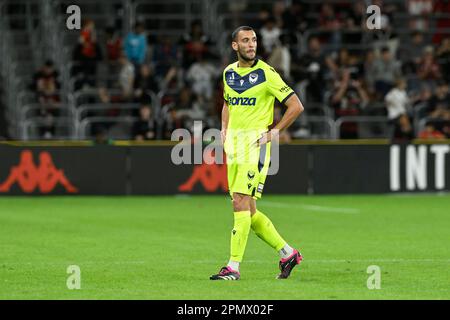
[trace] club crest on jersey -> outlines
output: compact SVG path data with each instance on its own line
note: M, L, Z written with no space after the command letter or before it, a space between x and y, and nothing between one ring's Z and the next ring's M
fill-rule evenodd
M240 85L242 86L245 80L240 80Z
M249 76L249 82L252 84L256 83L256 82L258 79L258 74L254 73L251 73Z

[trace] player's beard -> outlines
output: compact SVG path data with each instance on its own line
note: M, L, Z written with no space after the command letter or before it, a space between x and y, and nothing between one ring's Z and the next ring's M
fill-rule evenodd
M239 58L247 62L250 62L255 60L256 58L256 50L255 48L255 53L253 57L249 57L244 51L239 48L238 53Z

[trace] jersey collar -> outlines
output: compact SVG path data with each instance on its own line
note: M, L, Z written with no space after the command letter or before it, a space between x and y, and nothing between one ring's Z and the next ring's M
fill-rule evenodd
M252 68L255 66L256 66L257 62L258 64L258 60L257 57L254 61L254 63L249 67ZM239 60L237 63L237 67L239 68Z

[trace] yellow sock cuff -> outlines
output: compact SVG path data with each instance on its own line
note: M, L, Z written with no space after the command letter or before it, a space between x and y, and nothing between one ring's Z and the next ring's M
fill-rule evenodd
M239 212L234 212L234 219L236 220L247 219L249 218L251 214L250 211L237 211Z

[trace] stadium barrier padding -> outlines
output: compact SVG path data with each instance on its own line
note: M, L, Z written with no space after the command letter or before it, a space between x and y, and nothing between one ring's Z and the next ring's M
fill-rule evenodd
M222 164L206 164L174 165L171 160L172 145L135 146L131 145L115 146L56 146L14 145L0 144L0 195L160 195L183 194L227 194L226 166ZM403 192L424 192L449 191L450 179L450 147L448 143L440 144L416 144L400 145L378 144L373 145L325 144L310 145L296 144L280 146L280 164L278 173L268 177L264 189L264 194L357 194Z

